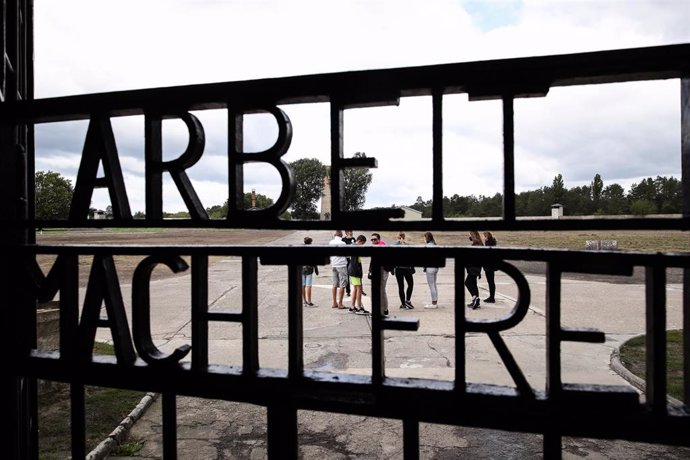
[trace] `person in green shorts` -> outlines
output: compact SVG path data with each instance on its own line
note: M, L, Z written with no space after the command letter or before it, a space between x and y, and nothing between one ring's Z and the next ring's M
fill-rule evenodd
M367 315L369 312L362 307L362 280L363 274L362 261L360 256L354 256L350 258L350 263L348 266L348 275L352 291L350 312L361 315ZM366 237L363 235L359 235L355 241L355 245L362 245L366 243Z

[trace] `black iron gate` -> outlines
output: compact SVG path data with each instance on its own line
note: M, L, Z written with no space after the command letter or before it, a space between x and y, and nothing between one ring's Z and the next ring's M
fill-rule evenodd
M2 117L3 291L3 343L10 356L2 388L3 410L13 415L13 430L2 435L14 458L37 458L36 378L70 383L72 394L71 421L73 458L84 458L84 385L95 385L147 390L163 393L164 456L175 459L175 399L178 394L249 402L267 407L268 451L270 458L298 457L297 410L305 409L369 415L403 420L405 458L419 457L419 422L432 422L539 433L544 435L544 456L559 457L563 435L690 445L688 406L674 407L666 402L665 273L670 266L684 270L684 319L685 357L689 356L690 260L685 254L667 254L499 249L491 252L500 269L514 280L521 295L508 319L484 324L465 318L463 270L480 256L471 247L411 248L404 257L418 266L441 266L447 258L456 261L455 316L456 366L454 382L390 378L384 374L384 331L417 329L417 322L383 317L378 295L372 295L372 372L368 377L305 371L302 355L303 335L299 267L306 264L327 264L330 254L350 254L357 249L211 246L196 247L35 246L35 228L103 226L87 217L93 190L104 187L110 195L114 216L108 227L266 228L271 229L469 230L479 226L487 230L690 229L690 45L320 75L120 92L38 100L31 96L31 11L25 2L3 2L5 27ZM677 78L681 111L683 215L672 218L521 220L516 217L515 196L513 100L521 97L545 95L551 87ZM343 157L343 114L348 108L394 104L409 96L428 96L433 103L433 215L426 221L391 221L401 215L397 210L343 212L343 169L376 167L376 159ZM630 388L562 383L560 345L566 341L603 342L601 331L563 328L560 321L561 274L570 272L628 275L637 266L646 269L647 391L644 402ZM467 93L471 99L500 99L503 103L503 216L492 220L447 220L443 214L443 104L446 94ZM330 105L332 206L330 221L281 220L280 215L290 205L295 185L291 170L280 157L287 151L293 130L280 105L320 101ZM33 153L30 130L34 124L88 119L88 127L69 220L37 221L33 214ZM521 321L530 302L530 289L521 273L503 260L535 260L547 263L547 391L532 389L499 333ZM173 271L192 270L192 343L166 355L155 346L148 331L148 286L151 270L161 263ZM204 152L204 129L192 111L220 108L228 112L229 211L227 220L209 220L185 172ZM288 266L289 364L286 372L261 368L258 361L257 269L260 263ZM145 117L146 218L133 220L111 125L112 117L141 115ZM487 333L515 383L514 388L467 383L465 372L465 335L472 332ZM208 312L208 260L218 255L242 258L242 309L240 313ZM243 166L253 161L275 166L282 180L282 193L274 206L260 211L243 209ZM236 366L220 366L208 361L208 325L213 322L240 322L243 332L243 360ZM243 153L242 116L263 111L273 115L280 131L275 145L262 153ZM36 350L36 304L59 294L60 342L58 353ZM187 125L190 141L186 152L176 161L161 160L161 123L166 118L179 118ZM117 255L145 255L133 278L132 325L127 324L113 257ZM171 174L191 214L188 220L164 221L162 213L162 174ZM102 326L112 331L116 357L93 357L94 332ZM94 256L85 303L79 306L78 256ZM358 248L360 254L381 265L394 264L400 253L394 249ZM37 268L35 254L54 254L58 256L48 274ZM685 360L685 401L690 396L690 364ZM375 294L381 285L376 273L372 281ZM190 353L190 363L179 362ZM181 256L192 258L189 267Z

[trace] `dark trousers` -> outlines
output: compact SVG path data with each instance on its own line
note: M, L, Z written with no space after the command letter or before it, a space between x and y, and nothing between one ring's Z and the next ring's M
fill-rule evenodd
M400 269L396 268L395 273L401 304L404 304L407 299L407 301L411 300L414 284L413 275L409 269ZM406 292L404 286L405 280L408 284Z
M348 274L347 279L347 283L345 289L346 294L349 296L351 295L351 288L350 281L350 277ZM348 269L351 262L350 257L349 259L348 257L347 262Z
M495 280L495 271L493 270L488 270L486 269L484 270L489 290L489 298L494 298L496 289Z
M468 273L465 280L465 285L468 290L473 297L475 297L479 295L477 280L478 279L477 275L472 274Z

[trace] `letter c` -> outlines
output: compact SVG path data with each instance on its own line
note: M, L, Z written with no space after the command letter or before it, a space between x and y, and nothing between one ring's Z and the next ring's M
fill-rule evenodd
M164 365L171 365L178 362L187 355L191 348L189 344L178 347L171 355L166 355L154 345L151 335L150 310L150 280L153 269L159 264L165 264L175 273L187 270L189 266L180 256L169 256L150 256L144 259L136 268L133 276L132 293L132 324L134 344L141 358L149 364Z

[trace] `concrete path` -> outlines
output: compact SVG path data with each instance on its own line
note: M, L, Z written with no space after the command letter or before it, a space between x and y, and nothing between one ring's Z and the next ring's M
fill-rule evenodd
M644 333L644 285L602 283L564 279L562 288L563 326L595 327L606 332L605 344L563 343L563 382L629 385L609 366L611 353L629 338ZM421 326L417 332L386 332L386 375L398 377L420 377L453 380L454 367L453 294L453 266L451 260L439 273L440 308L431 311L421 307L429 301L429 290L422 270L416 272L412 311L398 309L396 280L390 277L387 290L393 316L418 317ZM178 399L178 454L181 459L265 458L266 454L266 409L246 404L182 397ZM331 308L330 266L324 266L314 281L313 298L318 307L304 309L304 359L306 368L360 374L370 373L371 318ZM306 458L402 458L402 422L394 420L305 411L299 413L301 455ZM424 424L420 428L421 458L540 458L543 439L538 435ZM259 267L260 366L287 368L287 316L283 306L286 292L285 267ZM516 327L501 334L532 387L541 390L545 385L545 276L525 275L532 291L532 305L527 317ZM190 297L188 274L151 283L154 323L153 337L160 349L167 351L190 341L190 314L188 303L179 301ZM563 458L690 458L690 449L625 442L565 438ZM480 333L467 336L467 381L508 385L514 385L487 336ZM230 258L210 266L209 300L211 309L238 309L240 294L240 260ZM157 459L162 457L160 400L153 402L130 431L130 439L145 442L135 458ZM241 327L225 327L210 330L210 361L222 364L241 364ZM470 318L498 318L508 314L517 295L513 280L497 271L497 302L466 313ZM668 329L681 328L682 285L668 285ZM306 232L294 232L272 244L301 244ZM325 244L330 238L329 231L308 232L316 244ZM486 297L486 282L480 279L481 298ZM123 286L123 296L129 298L128 288ZM370 284L365 280L365 292L370 293ZM363 298L368 310L370 297Z

